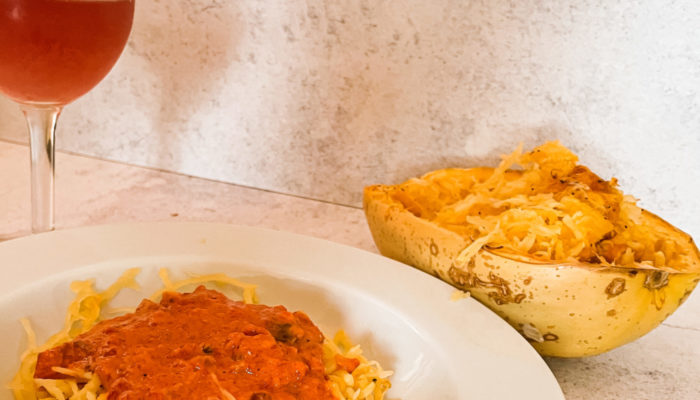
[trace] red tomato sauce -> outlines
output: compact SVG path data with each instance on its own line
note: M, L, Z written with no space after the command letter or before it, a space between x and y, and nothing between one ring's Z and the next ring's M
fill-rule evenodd
M225 399L223 388L239 400L335 399L328 386L323 363L323 334L303 312L288 312L283 306L251 305L229 299L221 293L200 286L194 292L184 294L169 292L164 294L159 304L144 299L134 313L103 321L75 339L39 354L35 377L59 379L66 377L52 370L53 366L93 372L98 375L111 400L158 399Z

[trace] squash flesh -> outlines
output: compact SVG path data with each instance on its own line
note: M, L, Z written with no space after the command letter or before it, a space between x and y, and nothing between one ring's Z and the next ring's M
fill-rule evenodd
M448 169L435 171L393 187L390 195L411 213L461 235L470 243L480 239L485 247L502 249L503 252L526 255L538 261L577 261L604 266L657 268L673 272L687 269L692 258L674 241L642 223L640 208L633 197L624 195L618 188L615 178L605 181L585 167L577 164L578 158L558 142L549 142L525 154L519 149L505 157L497 168L478 168L475 174L473 170ZM461 258L466 260L474 257L479 248L474 247ZM518 164L521 168L513 171Z

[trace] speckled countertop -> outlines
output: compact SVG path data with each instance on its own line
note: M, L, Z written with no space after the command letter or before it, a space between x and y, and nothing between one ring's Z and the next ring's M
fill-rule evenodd
M56 229L98 224L132 221L212 221L257 226L306 234L357 247L372 252L377 252L360 209L196 178L63 153L57 155ZM700 296L695 292L678 311L652 332L639 340L603 355L582 359L546 359L568 399L700 399ZM26 146L0 141L0 237L26 230L29 225L29 194L28 151Z

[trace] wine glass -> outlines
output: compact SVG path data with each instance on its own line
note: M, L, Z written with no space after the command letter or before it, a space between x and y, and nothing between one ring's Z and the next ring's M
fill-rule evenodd
M54 230L54 143L56 123L62 107L88 92L104 78L114 65L123 50L131 29L134 12L134 0L0 0L0 91L18 104L26 118L30 136L32 212L32 233Z

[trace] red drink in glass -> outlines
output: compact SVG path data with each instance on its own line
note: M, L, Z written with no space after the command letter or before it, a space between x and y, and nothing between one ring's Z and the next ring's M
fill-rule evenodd
M32 208L32 233L54 230L54 205L55 133L57 120L63 106L86 93L105 77L122 52L130 33L134 11L134 0L0 0L0 92L19 103L27 121L30 137Z
M101 81L110 70L120 55L130 33L134 10L134 0L0 0L0 91L19 103L48 104L64 105L86 93Z

